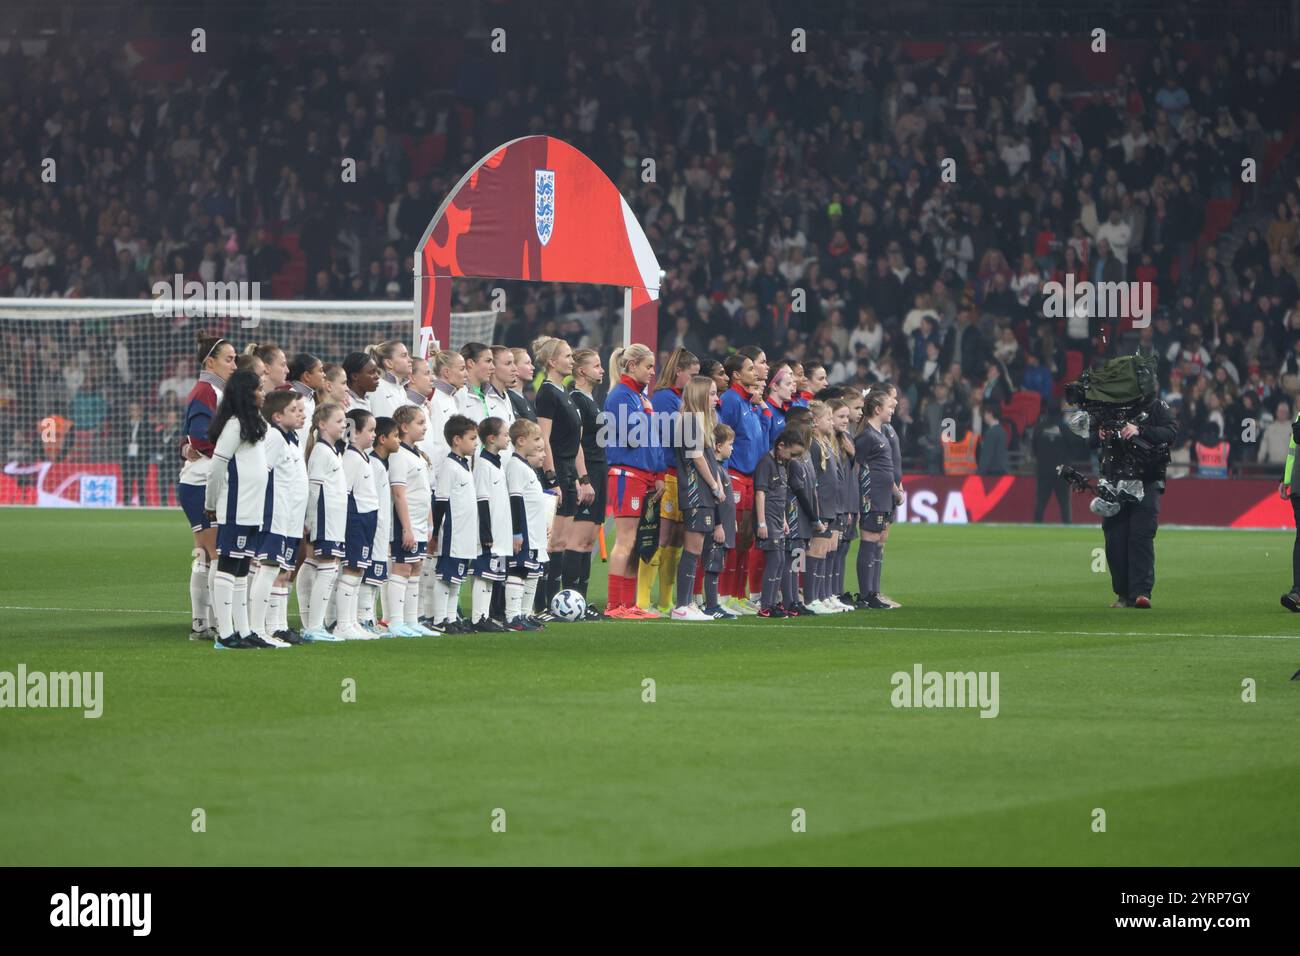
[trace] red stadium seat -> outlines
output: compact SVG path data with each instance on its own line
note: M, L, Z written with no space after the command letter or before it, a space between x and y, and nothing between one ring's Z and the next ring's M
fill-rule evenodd
M1002 404L1001 414L1003 418L1014 424L1017 434L1023 434L1037 419L1041 411L1042 397L1036 390L1023 389L1013 394L1010 400Z

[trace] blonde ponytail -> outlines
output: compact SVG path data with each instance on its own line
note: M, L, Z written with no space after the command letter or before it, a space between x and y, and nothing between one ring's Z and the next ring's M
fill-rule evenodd
M549 378L551 362L557 357L563 347L568 344L564 339L556 337L550 337L534 348L533 357L537 370L540 370L545 378Z
M398 346L404 343L398 338L366 346L364 351L382 372L386 372L385 362L391 360Z
M611 356L609 369L610 373L610 388L617 384L617 380L630 365L644 361L648 358L653 360L654 354L646 345L634 343L626 347L616 348Z
M609 366L609 387L612 388L617 384L621 373L621 367L620 367L625 350L623 347L617 347L611 354Z
M830 442L818 433L816 427L816 419L823 415L834 415L828 403L813 399L807 406L811 415L810 442L809 453L811 453L811 444L816 444L821 457L821 465L824 471L828 463L831 453Z

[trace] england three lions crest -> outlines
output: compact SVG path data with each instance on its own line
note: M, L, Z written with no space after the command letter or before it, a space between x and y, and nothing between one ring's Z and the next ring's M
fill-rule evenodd
M542 245L546 246L552 237L555 218L555 172L551 170L539 170L535 170L535 226L537 235Z

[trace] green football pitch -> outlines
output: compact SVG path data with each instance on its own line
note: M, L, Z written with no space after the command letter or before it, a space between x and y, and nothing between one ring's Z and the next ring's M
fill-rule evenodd
M884 589L905 607L811 619L690 624L662 621L553 625L540 632L308 646L281 651L221 653L187 640L189 536L179 513L0 510L0 671L102 671L103 716L90 720L74 709L0 709L0 862L7 864L960 864L1293 865L1300 861L1300 713L1300 621L1277 604L1290 576L1291 534L1161 530L1154 611L1111 610L1107 575L1094 571L1099 529L899 526L888 548ZM895 708L893 674L922 671L998 673L998 715L988 720L976 708ZM603 565L592 590L601 601Z

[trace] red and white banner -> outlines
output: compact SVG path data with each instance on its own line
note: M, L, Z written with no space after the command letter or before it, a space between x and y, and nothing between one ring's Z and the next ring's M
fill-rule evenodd
M416 299L420 330L415 346L420 355L427 355L431 339L448 342L452 279L462 277L612 285L632 289L631 340L656 348L660 267L642 228L615 185L585 154L561 140L541 135L515 139L490 152L465 174L434 216L416 250Z

